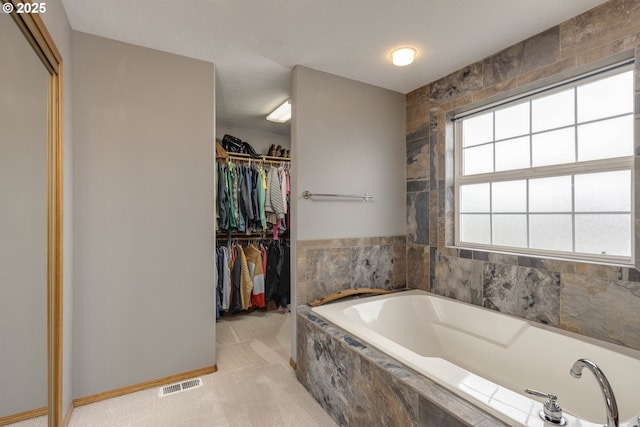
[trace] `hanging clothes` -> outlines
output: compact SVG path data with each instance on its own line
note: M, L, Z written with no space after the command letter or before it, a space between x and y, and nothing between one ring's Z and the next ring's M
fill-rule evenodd
M248 165L238 164L228 160L224 162L218 162L217 173L218 184L216 190L217 207L216 212L216 230L226 230L230 229L248 234L255 232L261 233L277 224L277 230L280 234L287 230L287 220L289 209L290 180L288 167L265 166L252 163Z
M216 265L218 277L216 289L216 301L219 312L235 313L252 308L265 308L270 300L277 306L286 307L290 302L290 245L287 240L271 241L268 245L260 244L249 244L244 247L237 243L219 246L216 251Z
M290 179L289 168L286 162L280 162L280 166L266 166L259 161L252 160L248 161L229 156L226 161L218 161L216 172L217 176L216 195L216 229L227 234L227 244L219 246L216 251L216 266L218 277L216 284L216 317L225 312L236 313L253 307L264 308L269 301L281 306L287 306L289 299L290 274L288 240L277 242L289 228ZM267 230L273 230L273 240L268 244L249 244L244 247L237 243L231 244L237 233L256 234L264 238Z

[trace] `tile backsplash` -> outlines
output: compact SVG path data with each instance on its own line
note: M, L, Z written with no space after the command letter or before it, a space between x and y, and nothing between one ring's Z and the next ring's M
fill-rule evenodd
M405 287L406 281L405 255L406 249L405 236L395 236L391 237L376 237L297 241L297 298L296 305L304 304L312 300L324 297L334 292L351 288L364 287L382 289L395 289Z

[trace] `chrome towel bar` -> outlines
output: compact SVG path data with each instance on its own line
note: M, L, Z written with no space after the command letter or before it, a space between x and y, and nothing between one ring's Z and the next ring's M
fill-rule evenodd
M334 194L312 193L309 191L303 191L302 195L304 199L313 199L314 197L331 198L341 198L358 199L362 199L365 201L369 201L373 199L373 195L366 193L361 195L345 194Z

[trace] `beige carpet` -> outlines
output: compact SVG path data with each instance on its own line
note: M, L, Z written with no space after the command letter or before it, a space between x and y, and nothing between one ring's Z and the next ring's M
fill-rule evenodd
M204 380L202 387L160 398L158 389L151 389L76 408L71 418L70 427L166 427L253 426L257 427L280 426L336 426L334 422L305 389L297 382L294 371L289 367L291 315L274 312L260 312L224 318L217 323L217 360L218 372L200 377Z

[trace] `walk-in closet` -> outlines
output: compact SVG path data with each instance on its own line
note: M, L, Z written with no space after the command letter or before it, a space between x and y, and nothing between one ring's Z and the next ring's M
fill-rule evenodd
M226 133L216 139L216 247L214 257L216 269L216 336L219 359L217 363L219 370L233 369L239 363L234 355L233 361L223 356L231 352L253 366L288 365L290 357L290 334L291 328L290 305L291 272L290 257L290 215L291 169L289 136L256 131L233 129L233 135Z

